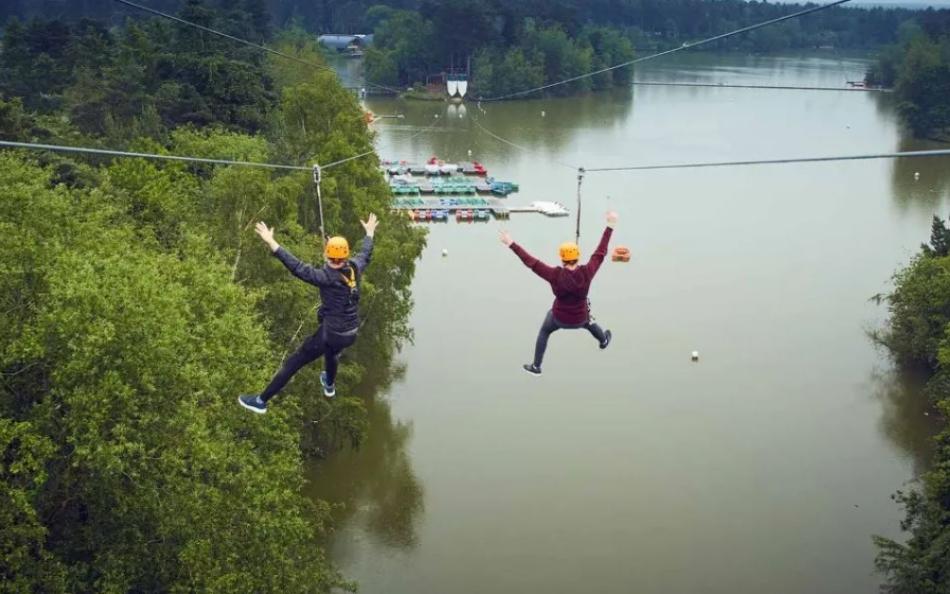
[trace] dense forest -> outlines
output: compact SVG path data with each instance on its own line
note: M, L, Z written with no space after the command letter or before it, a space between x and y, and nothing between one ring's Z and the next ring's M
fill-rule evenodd
M412 85L449 69L464 70L471 64L472 91L483 97L496 96L556 81L632 59L634 51L648 52L672 47L801 10L804 5L735 0L577 0L506 2L495 0L361 0L349 1L258 0L242 2L216 2L224 11L241 4L249 12L275 14L278 27L294 23L312 32L376 33L376 46L367 55L368 78L379 85ZM899 25L913 17L914 11L899 9L837 7L797 20L792 20L723 41L710 48L758 52L805 48L873 48L896 42ZM135 10L114 2L43 0L39 2L19 0L0 8L0 15L34 13L70 20L89 16L120 21L123 15L139 16ZM633 74L626 68L552 91L560 94L626 84ZM181 6L181 0L156 0L147 3L150 7L173 12ZM245 30L254 39L266 39L266 31Z
M923 245L917 256L895 276L895 290L886 298L891 316L886 327L875 335L876 339L888 348L898 363L904 366L925 368L932 374L926 389L933 404L945 417L950 416L950 231L944 221L934 217L930 243ZM901 528L910 532L910 539L904 544L880 537L876 538L879 549L876 565L886 579L884 590L896 594L938 594L947 592L950 585L950 431L948 427L937 438L937 447L931 469L921 478L919 490L898 493L895 497L905 508L906 515Z
M448 69L465 70L471 61L471 79L475 96L493 97L555 82L633 59L635 50L652 52L775 18L803 8L799 6L727 0L655 2L650 0L627 1L498 4L472 0L457 0L446 2L423 2L410 11L381 4L369 7L361 27L376 34L375 45L367 54L367 76L375 82L390 85L405 85L425 81L428 76ZM801 48L870 48L895 41L899 25L913 15L909 10L839 9L825 11L718 42L712 49L764 52ZM562 94L626 84L632 79L632 69L621 69L552 89L549 93Z
M208 2L223 8L260 6L273 16L273 24L282 28L293 20L312 32L367 33L379 22L371 7L379 6L416 12L432 23L437 36L434 50L448 59L452 53L471 53L476 48L500 44L508 46L516 44L523 32L525 19L531 18L541 25L560 25L572 38L588 25L609 25L631 33L638 48L665 40L669 42L693 40L780 16L804 8L801 4L736 0L528 0L521 2L505 2L494 0L279 0L227 1ZM728 41L728 47L766 49L828 45L839 47L873 47L895 41L896 26L914 15L914 11L898 9L839 7L751 34L748 38ZM137 15L135 10L115 2L98 0L7 0L0 8L0 17L41 15L62 20L77 20L84 17L120 23L125 15ZM150 0L141 4L174 13L184 5L184 0Z
M388 211L389 195L374 154L325 171L322 187L327 230L356 239L363 235L358 219L371 211L381 216L373 263L364 280L362 338L342 362L337 399L322 399L316 370L301 372L265 418L251 415L236 406L236 394L262 388L288 351L316 326L313 291L286 273L252 232L254 220L275 224L279 241L304 260L321 261L317 212L310 173L124 158L79 157L5 149L0 156L0 440L0 590L14 592L113 592L146 591L309 592L351 587L325 559L321 542L330 527L330 506L302 495L304 462L362 438L374 389L372 376L386 377L395 345L409 338L410 283L425 235ZM92 19L11 21L4 31L0 61L0 137L4 139L295 165L327 162L371 150L373 141L355 97L340 86L334 73L288 61L269 61L260 53L164 20L138 19L124 26ZM322 59L311 36L289 31L274 38L263 2L228 3L228 11L194 0L183 5L181 16L244 36L265 39L283 51L316 63Z
M898 109L902 118L916 135L950 139L950 11L928 11L919 15L914 21L907 22L900 28L899 41L882 50L877 60L869 70L866 79L868 83L894 88L899 103Z
M330 528L329 506L302 496L304 462L361 439L375 386L367 370L391 366L393 349L409 338L410 285L425 236L388 210L389 193L372 155L326 171L323 183L327 229L360 238L359 218L371 210L383 217L373 264L365 280L363 333L342 366L337 400L320 399L316 369L300 374L264 420L237 409L235 394L260 387L314 321L314 294L275 263L250 230L255 219L276 225L280 242L306 261L319 261L318 218L309 173L7 150L0 152L0 408L0 589L18 592L234 591L320 591L353 587L326 561L320 541ZM0 139L300 165L347 157L373 148L360 107L331 72L273 59L253 50L102 0L7 0L0 8L5 24L0 50ZM664 47L791 12L796 6L729 0L478 1L308 2L301 0L155 0L147 4L244 38L263 41L308 61L321 62L313 31L375 31L381 45L367 58L375 78L404 84L472 58L475 83L487 94L501 94L628 59L635 50ZM769 50L817 46L872 47L890 43L868 80L895 86L902 114L918 135L942 134L950 127L950 39L945 14L896 10L835 9L728 42L726 49ZM896 278L889 326L877 336L900 362L929 368L933 402L950 415L950 230L935 219L931 241ZM921 490L900 494L911 539L904 544L880 538L878 564L894 593L945 592L950 578L950 432L943 433L934 468L924 477ZM563 93L629 82L626 71L564 88Z

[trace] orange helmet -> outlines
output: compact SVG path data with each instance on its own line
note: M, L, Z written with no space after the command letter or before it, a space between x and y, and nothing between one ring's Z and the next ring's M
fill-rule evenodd
M344 259L349 257L350 249L347 241L344 237L336 236L330 238L327 242L324 253L325 257L333 259Z
M559 254L562 261L564 262L577 261L580 257L580 250L578 244L571 242L565 242L560 245L559 250Z

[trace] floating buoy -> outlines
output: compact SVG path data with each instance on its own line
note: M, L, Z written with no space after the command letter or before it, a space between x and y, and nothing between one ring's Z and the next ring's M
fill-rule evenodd
M914 174L914 178L915 180L919 180L920 176L920 174L919 172L915 172Z
M546 115L546 113L543 109L541 112L541 117L545 117Z
M630 258L630 251L628 247L622 246L618 246L613 249L612 255L612 261L619 262L629 262Z
M470 148L467 152L468 156L471 157L472 155L473 154L471 149Z
M448 253L448 250L445 248L443 248L442 251L442 255L443 257L447 257Z
M693 350L691 354L691 360L696 363L699 359L699 355L698 351Z

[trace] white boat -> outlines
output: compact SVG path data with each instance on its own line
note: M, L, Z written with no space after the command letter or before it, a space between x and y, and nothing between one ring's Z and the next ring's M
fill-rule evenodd
M456 173L459 169L458 164L450 164L446 163L439 166L439 171L443 174L447 174Z
M464 97L467 91L467 81L463 80L457 82L457 91L460 96Z
M447 84L447 92L450 97L455 96L458 92L458 81L448 80L446 84Z
M437 164L426 164L425 167L426 174L431 175L438 175L440 172L440 166Z
M535 201L530 204L530 207L540 213L552 217L560 217L569 215L568 209L562 204L556 202L542 201Z

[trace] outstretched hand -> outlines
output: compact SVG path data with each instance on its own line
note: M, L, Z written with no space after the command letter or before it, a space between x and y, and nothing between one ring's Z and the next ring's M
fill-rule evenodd
M607 225L611 227L615 226L619 219L618 213L614 211L608 211L606 217L607 221Z
M509 246L513 243L513 239L507 230L502 230L500 233L500 240L505 246Z
M366 221L360 221L368 237L373 237L376 228L378 224L378 220L375 214L370 213Z
M255 229L256 232L261 238L269 246L272 251L276 251L279 247L273 236L273 228L268 228L265 222L261 221L256 224Z

